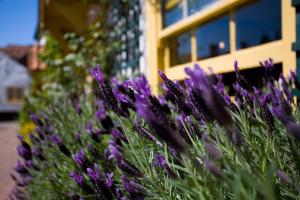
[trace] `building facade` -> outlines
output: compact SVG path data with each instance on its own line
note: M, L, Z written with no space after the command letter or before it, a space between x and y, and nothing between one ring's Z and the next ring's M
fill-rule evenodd
M111 11L109 20L118 31L112 36L112 40L119 40L121 44L119 51L114 53L115 64L111 67L118 71L124 72L128 77L141 73L146 73L153 91L157 94L160 81L157 73L159 69L165 72L170 79L184 80L185 76L184 68L198 63L205 69L212 68L215 73L222 73L225 81L229 86L233 81L233 63L237 59L240 69L256 84L263 84L258 80L262 77L264 72L259 66L259 61L270 58L274 60L277 74L282 73L287 76L290 71L296 68L297 61L296 52L300 49L296 39L296 9L298 0L136 0L124 1L113 0L108 4ZM39 13L39 25L38 32L50 31L64 47L63 34L69 32L74 32L80 35L85 33L90 23L94 20L106 21L105 15L96 19L97 13L102 13L101 9L107 8L96 0L85 3L80 0L40 0Z
M222 73L229 84L232 76L233 66L234 60L238 61L240 69L246 73L253 76L262 76L263 74L259 67L259 61L269 58L273 58L277 72L286 75L296 67L296 54L292 49L292 45L296 38L296 11L292 4L291 0L168 0L156 1L150 0L146 2L146 51L147 75L154 91L156 91L160 82L157 71L160 69L171 79L181 80L185 78L184 68L187 66L193 66L196 62L205 69L212 68L215 73Z
M0 53L0 114L5 113L16 113L21 109L23 97L28 91L31 80L27 67L21 64L9 56L1 52Z

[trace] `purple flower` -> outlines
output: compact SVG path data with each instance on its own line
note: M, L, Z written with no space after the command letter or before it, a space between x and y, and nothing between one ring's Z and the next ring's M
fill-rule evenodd
M134 88L136 93L140 96L145 98L150 96L151 95L151 91L150 86L145 76L143 75L137 78L131 83L131 87L133 87Z
M212 159L217 160L221 159L222 158L222 154L218 148L213 144L209 142L204 142L204 146L208 154Z
M30 148L26 148L26 146L25 146L21 144L21 146L20 144L17 148L17 151L20 156L26 160L30 160L32 159L32 155L31 150Z
M270 109L272 114L280 120L278 121L281 121L284 125L288 126L286 125L294 120L293 119L285 113L286 112L279 107L271 107Z
M79 152L73 155L73 160L78 164L81 166L83 166L85 164L86 160L85 154L83 149L82 148Z
M164 156L158 153L155 156L154 160L153 161L153 165L156 167L162 167L169 176L174 179L177 178L177 174L173 171L167 163Z
M90 72L95 79L99 82L103 82L104 80L103 72L101 68L101 66L99 63L96 68L91 67L90 70Z
M92 133L93 131L93 126L91 122L88 122L86 125L86 130L88 134Z
M55 135L50 136L50 140L55 144L57 145L61 145L62 144L62 140L61 139L58 135L54 134Z
M83 175L77 172L71 172L69 175L78 185L83 186L85 185L85 181Z
M123 157L119 150L118 149L116 144L114 143L116 142L111 141L109 144L109 148L110 154L109 159L113 158L117 160L115 161L119 161L123 159Z
M81 134L80 133L76 133L75 136L76 141L80 144L82 144L81 138Z
M45 157L43 155L42 148L40 147L33 147L32 152L32 154L41 160L45 160Z
M87 168L87 172L90 178L96 183L98 183L100 179L99 166L95 163L93 168Z
M190 76L191 79L196 87L200 86L201 85L205 84L207 85L208 83L206 78L205 77L205 72L201 69L199 65L195 64L194 66L194 70L193 70L190 68L185 68L185 71L188 76Z
M238 66L238 61L235 60L234 63L234 69L237 74L241 73L240 72L240 70Z
M154 97L150 96L149 99L148 105L143 102L143 101L139 99L138 98L136 102L137 114L145 119L156 134L156 135L179 152L183 152L185 149L185 145L183 141L180 137L180 136L172 126L172 122L173 123L165 112L162 112L163 109L161 105L158 100Z
M136 177L140 177L141 175L141 173L138 168L137 168L132 164L124 159L117 161L117 164L120 169L124 172L131 175Z
M217 178L221 178L222 176L222 174L219 168L214 162L207 159L204 162L206 169L213 175Z
M137 133L146 138L148 141L155 142L158 146L162 147L161 141L160 143L157 138L146 129L143 127L141 125L138 121L137 118L135 118L136 128Z
M107 188L111 188L113 184L113 177L114 175L112 171L111 173L107 173L106 176L105 180L105 184Z
M31 116L30 114L30 117L34 123L40 127L43 127L44 124L41 120L36 114L32 114Z
M22 162L18 160L17 163L16 167L15 168L16 171L20 174L24 176L25 175L29 175L29 171L28 170Z
M76 111L78 115L81 115L82 111L82 108L79 101L77 104L76 102Z
M123 185L127 192L131 194L141 194L145 192L145 187L140 184L130 180L124 175L123 176L122 174L121 179L123 183Z
M274 63L272 58L269 58L269 59L259 62L261 66L266 68L267 69L273 69L274 67Z
M122 137L122 135L119 129L115 128L112 130L112 136L116 139L121 139Z
M290 74L291 79L293 82L295 86L299 91L300 89L300 83L297 75L295 71L291 71Z
M106 116L106 111L104 107L104 105L102 108L101 106L95 114L96 118L100 120L104 119Z
M153 163L154 166L157 167L162 167L166 165L166 161L164 156L158 153L155 155L155 157Z
M300 125L292 121L291 121L287 123L286 126L287 132L292 136L299 141L300 141Z
M291 178L287 175L286 174L284 171L278 170L277 172L276 170L276 175L282 182L287 183L291 183L292 182Z
M62 153L68 157L69 157L71 156L71 152L69 150L63 143L61 139L58 135L52 135L51 137L50 135L50 139L54 144L58 145L59 149Z

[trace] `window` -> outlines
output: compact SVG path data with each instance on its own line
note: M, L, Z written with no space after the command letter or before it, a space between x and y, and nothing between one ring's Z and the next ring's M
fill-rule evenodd
M15 87L11 86L6 88L7 98L7 102L10 103L19 103L21 102L24 95L24 89L21 87Z
M217 0L187 0L188 8L188 15L192 15L193 14L200 10L205 9L205 8L213 3L219 1Z
M183 10L182 1L180 0L163 0L163 23L164 27L165 27L169 26L173 24L181 19L182 19L183 15Z
M172 66L189 62L191 61L191 33L189 32L187 32L175 37L174 37L169 40L170 54L170 62L171 66Z
M197 59L202 59L216 56L224 54L229 53L230 49L229 40L229 16L227 15L225 16L220 18L216 20L210 22L206 24L202 25L196 29L197 51Z
M266 74L265 73L265 69L264 67L256 66L251 67L253 68L242 70L240 71L241 75L247 80L250 85L255 87L258 88L262 88L266 85L265 78ZM236 76L235 72L227 72L229 73L224 73L222 74L223 82L224 84L226 89L231 96L235 95L235 91L233 87L233 83L234 84L236 80ZM274 64L274 69L273 73L275 80L278 80L280 75L282 72L282 65L283 64L279 63L278 64Z
M276 40L281 39L281 0L259 0L252 4L249 4L235 11L236 29L236 48L241 49L262 44Z
M296 30L300 30L300 12L298 11L297 10L296 17ZM296 34L297 41L298 40L300 40L300 31L296 31L297 36ZM299 9L298 7L297 9Z

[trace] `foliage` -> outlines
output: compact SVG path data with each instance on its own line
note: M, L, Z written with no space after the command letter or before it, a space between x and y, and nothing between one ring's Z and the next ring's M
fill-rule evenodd
M100 67L90 70L99 85L98 93L100 97L84 96L76 103L65 97L56 101L46 110L42 110L31 117L39 129L30 137L33 144L30 148L21 137L18 152L23 159L16 167L18 174L16 192L12 195L19 195L19 198L46 199L184 199L300 199L300 159L299 144L300 138L299 109L293 102L290 90L293 84L299 89L299 82L293 73L291 79L285 79L282 75L278 81L272 76L273 66L272 59L262 63L266 70L266 88L258 89L251 86L245 77L240 74L237 65L235 66L237 79L234 85L236 93L235 102L225 93L221 76L213 74L207 75L196 65L194 70L187 68L186 72L189 77L184 86L170 80L162 73L164 94L158 97L151 94L145 77L140 77L134 80L127 80L121 83L114 79L109 82L104 78ZM20 192L20 186L25 187L25 191Z

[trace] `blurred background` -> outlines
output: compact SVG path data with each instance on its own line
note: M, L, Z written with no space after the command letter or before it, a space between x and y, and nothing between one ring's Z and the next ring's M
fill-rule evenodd
M26 138L35 127L29 120L29 115L39 109L46 107L54 99L59 96L66 95L71 96L75 101L83 94L91 92L92 82L88 68L92 65L101 64L107 76L116 76L121 79L132 78L141 74L146 74L154 93L158 93L160 81L157 71L162 69L171 80L183 80L185 76L184 67L199 63L203 68L222 74L228 90L232 91L232 84L235 80L233 64L236 59L239 63L240 69L253 85L262 87L262 79L264 71L259 65L259 61L272 58L274 62L277 76L281 73L288 75L292 69L298 71L300 43L300 16L299 12L300 0L25 0L0 0L0 153L0 157L5 165L0 164L0 197L5 196L10 184L8 172L16 161L15 151L16 135L20 133Z

